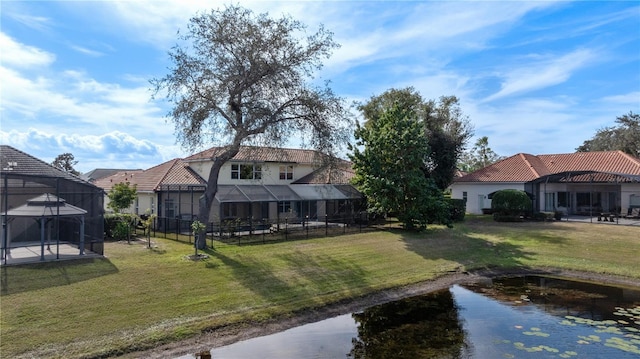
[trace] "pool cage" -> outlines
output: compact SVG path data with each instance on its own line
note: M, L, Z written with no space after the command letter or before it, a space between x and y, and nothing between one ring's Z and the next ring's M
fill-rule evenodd
M286 225L318 223L326 224L327 222L346 225L358 220L363 208L362 195L350 185L306 185L219 185L207 223L208 233L221 236L230 231L278 230ZM198 215L199 201L205 190L205 185L162 185L158 194L158 211L154 229L159 232L188 234L191 230L191 225Z
M534 210L541 211L561 211L564 215L573 214L583 216L597 217L604 214L616 217L625 216L634 208L640 208L640 194L637 188L630 185L640 183L640 176L620 173L589 171L572 171L545 176L524 186L532 193L539 193L542 197L542 201L534 201Z
M82 255L89 251L103 256L104 248L103 190L93 185L72 176L53 176L25 174L3 167L0 184L0 210L2 221L2 230L0 234L1 263L6 264L12 260L12 251L33 247L40 261L45 261L45 244L48 255L46 259L61 259L61 246L77 248L77 255Z

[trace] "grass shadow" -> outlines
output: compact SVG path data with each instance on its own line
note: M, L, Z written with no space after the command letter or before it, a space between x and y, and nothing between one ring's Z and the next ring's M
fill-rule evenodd
M500 267L505 268L526 268L522 261L532 259L531 253L524 250L522 246L508 242L494 241L486 239L485 234L478 234L473 231L454 231L446 228L442 229L433 229L420 233L414 233L397 230L407 249L429 260L436 260L441 259L459 263L461 268L470 269L480 269Z
M32 291L47 288L66 285L116 273L118 272L118 268L105 258L87 258L69 261L51 262L18 266L7 266L0 269L0 277L1 284L0 295L4 296L24 292Z
M363 269L345 260L338 260L327 255L315 256L299 251L281 254L267 260L262 261L254 257L244 257L240 260L215 251L207 251L211 258L219 260L221 264L207 263L205 267L213 269L223 265L231 269L235 280L265 301L276 304L281 304L294 302L298 299L306 301L312 298L310 305L327 305L327 300L316 296L322 294L351 293L352 283L356 282L361 284L367 281Z

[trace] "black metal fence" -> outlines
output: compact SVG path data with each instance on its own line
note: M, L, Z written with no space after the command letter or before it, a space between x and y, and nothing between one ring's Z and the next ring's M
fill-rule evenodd
M384 222L370 217L366 212L334 216L326 216L314 219L304 218L271 220L250 218L227 220L207 223L206 229L207 245L214 247L214 241L219 241L231 244L239 244L262 243L334 236L369 231L380 227ZM149 234L153 237L159 237L192 243L195 239L191 228L193 220L177 218L156 217ZM147 234L140 224L136 229L136 234Z

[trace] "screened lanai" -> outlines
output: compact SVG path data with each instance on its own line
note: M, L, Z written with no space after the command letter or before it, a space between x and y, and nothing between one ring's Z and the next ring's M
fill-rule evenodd
M286 219L293 220L316 220L341 213L351 208L346 204L361 200L361 194L350 186L343 186L324 184L306 184L302 185L220 185L216 194L212 214L221 220L248 218L276 220ZM341 188L342 187L351 187L351 189Z
M526 184L525 189L529 192L539 194L538 200L534 201L535 211L561 211L566 214L571 214L587 216L599 216L603 214L609 214L617 216L626 216L635 208L640 208L640 175L611 172L587 171L570 171L544 176Z

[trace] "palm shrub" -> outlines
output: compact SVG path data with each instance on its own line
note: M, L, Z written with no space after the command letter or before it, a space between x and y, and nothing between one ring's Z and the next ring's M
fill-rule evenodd
M494 220L499 221L518 221L530 214L532 207L531 200L525 191L509 189L496 191L493 195L491 207L493 212Z

